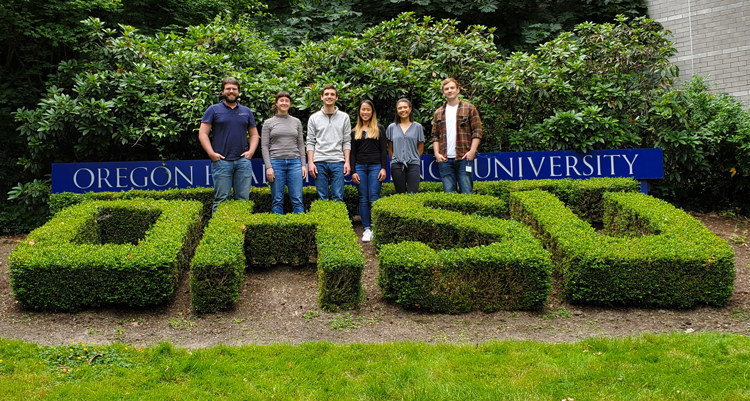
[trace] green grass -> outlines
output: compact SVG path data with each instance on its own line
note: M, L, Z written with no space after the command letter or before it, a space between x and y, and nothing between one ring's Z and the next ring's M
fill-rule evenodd
M134 399L189 400L217 399L358 400L559 400L569 398L577 400L750 400L750 339L737 335L706 333L686 335L676 333L667 335L646 335L623 339L598 338L571 344L554 344L512 341L470 345L434 345L411 343L333 345L329 343L234 347L222 346L190 351L165 344L138 350L124 344L105 346L70 344L53 348L4 339L0 345L0 399Z

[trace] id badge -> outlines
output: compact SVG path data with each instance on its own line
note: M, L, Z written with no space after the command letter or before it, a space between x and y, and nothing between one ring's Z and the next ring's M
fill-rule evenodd
M466 166L466 172L471 173L472 171L472 166L468 164Z

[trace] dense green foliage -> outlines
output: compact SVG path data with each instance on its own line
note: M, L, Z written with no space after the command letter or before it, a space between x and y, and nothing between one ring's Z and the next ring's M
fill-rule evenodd
M15 248L9 259L11 284L15 299L26 307L48 311L73 311L87 307L106 305L146 306L165 302L173 296L180 271L187 267L200 237L201 222L200 213L202 205L197 202L138 200L88 202L71 207L57 214L50 222L35 230Z
M339 202L317 201L311 204L309 213L282 215L263 213L253 213L253 202L226 202L219 205L193 258L191 276L192 309L199 313L208 313L231 307L239 300L239 292L246 266L267 266L278 263L305 266L314 256L317 260L320 306L325 309L354 308L361 300L364 294L361 284L364 258L353 231L345 205Z
M750 121L750 114L746 106L725 93L714 94L706 79L695 78L683 85L683 89L667 92L652 105L652 119L656 121L652 146L664 148L665 180L656 183L654 194L678 205L696 208L714 210L718 207L730 208L747 214L750 210Z
M15 400L39 397L111 400L122 399L124 394L135 399L201 400L219 397L231 399L318 400L481 400L521 399L530 401L575 399L582 400L644 401L649 400L741 400L749 398L746 373L750 368L750 338L741 335L704 332L691 334L677 333L616 338L596 337L573 343L548 343L529 341L511 341L456 345L415 343L353 344L307 343L295 346L289 344L232 346L221 345L204 349L182 349L166 343L139 349L119 342L109 346L70 344L59 344L54 348L4 339L0 345L0 399ZM67 374L54 357L60 348L70 350L68 355L81 355L85 346L111 360L110 364L89 363L87 359L66 361L72 368Z
M510 209L512 218L527 223L551 254L561 281L561 296L568 301L610 305L631 305L687 308L697 304L724 305L732 295L735 275L734 252L729 245L688 214L661 200L638 193L607 193L603 194L604 230L601 234L575 215L555 196L545 191L535 190L510 193Z
M491 311L504 310L539 309L544 305L551 289L551 263L547 252L521 223L503 219L507 211L507 205L497 198L484 195L468 195L437 193L427 193L415 195L393 195L376 201L372 210L375 244L378 248L379 268L378 282L384 297L405 307L445 313L456 313L477 310Z
M24 183L11 189L14 185L43 178L44 174L23 168L18 162L19 157L25 158L26 138L17 131L18 124L14 122L13 114L18 108L35 108L48 87L61 84L49 76L78 64L87 58L85 53L91 39L91 26L83 22L92 17L100 19L108 28L115 29L122 25L136 26L144 35L159 32L184 32L184 27L209 22L218 14L227 11L237 15L244 12L256 16L265 6L255 0L50 0L43 1L5 0L0 3L0 74L0 140L4 144L0 151L0 165L4 179L0 184L0 194L27 190ZM44 206L44 202L32 205L27 202L6 202L4 197L0 197L0 225L3 233L28 231L43 223L47 213L39 213L37 209ZM44 170L48 173L49 165Z
M741 104L725 95L711 95L709 85L697 80L681 91L671 88L678 71L667 59L676 53L666 31L652 19L619 17L615 23L584 23L538 47L535 54L515 52L506 58L496 47L492 29L477 25L460 28L455 20L420 19L414 14L402 14L353 36L333 36L322 42L306 42L283 51L276 50L269 38L253 26L253 17L220 16L208 24L188 27L184 33L162 32L147 36L131 27L108 28L104 20L89 18L83 23L89 35L78 45L79 58L62 64L48 82L47 93L35 108L25 107L14 114L27 147L17 154L26 172L38 178L48 172L52 162L205 158L197 139L197 125L207 105L216 102L220 79L228 75L237 76L243 84L242 102L256 112L260 124L269 114L273 93L284 88L293 94L294 113L303 120L320 107L320 87L333 82L340 90L339 106L354 116L355 106L364 98L373 99L381 122L390 121L396 100L405 96L413 101L415 118L429 130L433 111L443 103L438 81L450 75L459 79L463 96L478 105L486 132L480 151L591 149L663 147L666 179L655 183L655 193L683 205L748 208L750 161L747 150L750 116ZM21 185L16 193L19 199L33 199Z
M262 19L264 23L260 28L271 35L276 46L294 47L304 40L324 41L333 35L349 36L360 32L383 21L392 19L405 12L412 12L418 17L430 16L437 19L457 19L463 29L472 25L484 25L494 30L495 43L503 50L532 50L538 44L546 41L584 21L589 21L598 23L611 21L618 14L634 17L646 14L646 5L642 0L580 1L550 1L546 0L516 1L488 0L459 2L451 0L396 0L376 1L354 0L279 0L269 3L268 12Z

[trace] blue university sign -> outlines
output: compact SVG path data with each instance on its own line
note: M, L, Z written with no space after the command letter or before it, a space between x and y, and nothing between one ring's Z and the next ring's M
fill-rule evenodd
M624 149L620 150L600 150L583 154L572 151L482 153L477 155L473 168L475 180L480 181L548 179L607 177L631 177L638 180L663 179L663 158L661 149ZM169 161L82 163L52 164L52 193L70 192L79 193L92 192L138 190L156 190L213 186L210 160L190 160L186 161ZM423 155L421 161L421 177L423 181L440 181L438 165L432 155ZM265 171L262 159L252 159L253 173L252 181L254 186L267 186ZM311 185L315 182L309 176L304 185ZM390 171L388 171L386 182L390 182ZM351 183L350 176L346 182Z

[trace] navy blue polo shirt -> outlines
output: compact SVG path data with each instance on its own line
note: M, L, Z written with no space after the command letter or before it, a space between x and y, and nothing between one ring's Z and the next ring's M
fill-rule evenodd
M241 155L249 149L248 138L248 129L257 126L252 112L249 108L238 103L234 109L228 106L223 101L209 107L204 114L201 122L211 124L211 128L213 133L212 144L213 150L226 158L224 160L230 161L239 160Z

